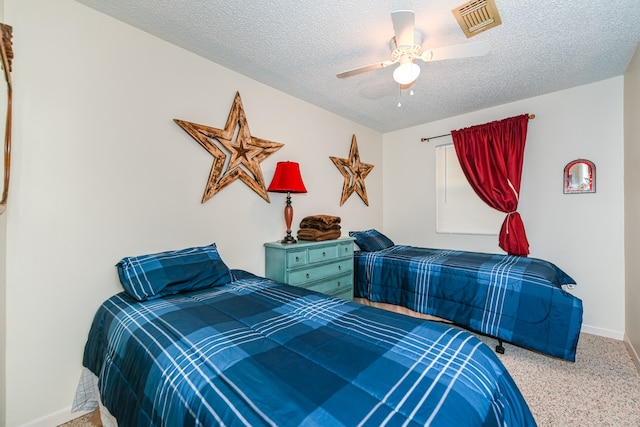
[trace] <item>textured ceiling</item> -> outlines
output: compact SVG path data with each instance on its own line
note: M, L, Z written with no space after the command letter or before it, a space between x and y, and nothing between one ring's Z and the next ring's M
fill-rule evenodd
M585 2L574 0L495 0L503 23L468 40L450 11L466 0L378 1L356 0L276 0L262 1L198 0L76 0L79 2L272 87L376 130L386 132L622 75L640 41L640 0L596 0ZM491 42L491 51L487 56L426 63L418 61L422 71L413 87L414 95L410 95L393 81L391 67L342 79L336 77L336 73L390 59L389 41L393 36L391 11L411 9L416 13L416 27L424 36L423 49L432 48L483 40Z

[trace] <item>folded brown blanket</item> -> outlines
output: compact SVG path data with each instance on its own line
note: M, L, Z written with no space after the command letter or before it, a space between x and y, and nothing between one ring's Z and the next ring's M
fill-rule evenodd
M320 226L312 224L301 224L299 229L312 229L322 231L340 230L341 226L338 224L331 226Z
M302 240L313 241L317 241L332 240L341 237L341 230L332 230L324 231L311 228L304 228L299 230L297 235L298 239Z
M310 228L320 230L334 230L339 229L340 221L341 221L340 217L327 215L314 215L303 218L300 224L300 228Z

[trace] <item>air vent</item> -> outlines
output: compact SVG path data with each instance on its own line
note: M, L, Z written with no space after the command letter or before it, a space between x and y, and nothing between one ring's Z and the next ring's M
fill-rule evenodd
M466 36L468 38L501 24L502 23L494 0L472 0L452 10L452 12Z

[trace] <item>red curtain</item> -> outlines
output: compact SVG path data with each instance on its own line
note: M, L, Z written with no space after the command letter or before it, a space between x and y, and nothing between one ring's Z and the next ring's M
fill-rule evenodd
M490 206L507 214L499 234L499 246L509 254L524 256L529 255L529 245L521 216L517 211L529 115L522 115L471 127L451 132L456 152L463 171L471 186L482 200Z

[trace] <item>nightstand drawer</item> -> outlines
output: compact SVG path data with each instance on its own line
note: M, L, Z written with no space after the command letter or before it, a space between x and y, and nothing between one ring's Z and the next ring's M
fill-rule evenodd
M352 257L354 252L354 246L352 241L348 241L340 244L337 246L338 256L341 257Z
M344 275L309 286L308 289L334 296L341 294L350 293L348 298L351 299L353 291L353 275L350 273Z
M295 251L287 252L287 266L290 268L294 268L298 266L305 266L308 262L308 258L307 260L308 252L305 250L301 250L299 251Z
M348 259L346 260L341 260L311 268L292 271L289 272L288 277L288 283L295 285L302 285L334 275L346 273L351 273L353 269L353 259Z
M309 262L312 263L334 259L338 257L338 253L337 246L333 245L334 246L328 246L317 248L309 248L308 251L309 258Z

